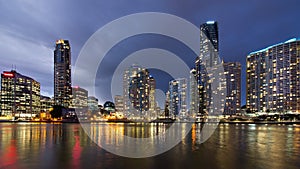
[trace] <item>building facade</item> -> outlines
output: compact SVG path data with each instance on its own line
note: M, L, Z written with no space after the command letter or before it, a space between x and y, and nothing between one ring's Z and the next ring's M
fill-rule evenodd
M150 111L151 93L151 84L152 86L152 90L154 90L155 80L151 78L151 77L148 70L144 68L140 67L136 65L134 65L124 71L123 80L123 94L124 106L123 110L127 117L142 118L149 118L150 116L149 109ZM152 92L153 96L156 92ZM155 99L155 96L151 97Z
M247 108L254 112L300 112L300 39L295 38L285 42L273 45L264 49L250 53L247 57Z
M98 103L98 99L96 97L92 96L88 96L88 100L87 101L88 105L88 109L93 112L99 112Z
M78 86L73 86L72 88L73 94L72 96L73 100L72 98L72 103L71 107L77 109L87 109L88 107L88 91Z
M226 91L227 89L226 96L226 101L224 110L224 114L227 115L234 115L238 113L240 113L241 103L241 64L238 62L227 62L223 63L224 68L224 72L226 80Z
M141 114L142 113L149 110L150 106L150 96L149 73L147 69L142 69L135 72L133 73L131 77L129 88L129 96L132 107L133 105L134 110L138 110Z
M164 109L164 116L167 117L171 116L170 111L170 91L168 90L165 95L166 95L165 105L163 106L165 106Z
M123 113L124 103L124 101L123 96L119 95L117 95L114 97L115 107L117 112L119 113Z
M40 99L40 111L46 113L44 112L49 112L49 111L53 106L53 99L49 98L51 97L43 96L41 94Z
M124 100L123 107L123 112L128 115L131 113L132 106L131 105L130 96L129 98L130 93L129 89L130 83L132 76L133 73L139 71L137 70L141 69L140 67L136 65L132 65L132 66L125 70L123 76L123 102Z
M156 107L157 109L156 98L156 82L154 78L155 77L150 76L149 81L149 111L151 118L155 119L157 115L156 110L157 110Z
M218 105L224 105L225 100L222 96L225 92L225 83L224 71L222 63L219 57L219 42L218 27L218 23L214 21L208 21L200 26L200 55L196 59L195 63L196 79L198 86L198 97L199 95L198 104L198 110L195 114L209 114L213 115L214 114L218 115L223 113L223 107Z
M74 116L76 113L77 118L80 120L86 120L91 116L91 112L88 111L88 92L87 90L82 88L78 86L73 86L72 89L72 101L70 106L69 104L68 112L66 116L73 116L73 118L75 118Z
M190 89L189 87L190 93L189 91L190 97L189 101L190 105L189 114L194 115L198 114L199 108L199 104L200 100L198 99L200 99L198 93L197 74L197 73L196 69L192 69L190 72L190 79L189 84L190 82Z
M180 116L181 117L186 117L187 115L187 82L185 78L179 78L181 79L176 79L169 82L169 108L170 114L176 117Z
M70 105L72 101L71 97L72 93L71 82L71 50L70 45L68 40L57 40L56 42L56 46L54 52L54 104L57 105L64 106L62 107L68 108Z
M219 38L218 23L215 21L209 21L205 23L200 25L200 53L199 57L202 61L206 67L212 67L219 64L221 62L219 56L218 57L219 51Z
M14 70L10 71L4 71L1 75L1 116L8 116L12 117L30 119L37 116L40 112L40 83L29 77L23 75L19 73Z
M112 114L116 112L115 104L113 102L107 101L106 101L103 106L103 110L104 114Z

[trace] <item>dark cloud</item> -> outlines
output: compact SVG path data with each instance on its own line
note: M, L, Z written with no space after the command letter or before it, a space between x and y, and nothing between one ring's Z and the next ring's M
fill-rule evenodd
M243 77L245 77L245 67L246 55L251 52L279 42L285 41L290 38L300 36L300 23L298 19L300 15L299 11L300 1L295 0L277 1L266 0L264 1L254 0L250 1L232 0L221 1L213 0L189 0L185 1L179 0L151 0L147 1L139 0L120 0L106 1L102 0L86 1L78 1L69 0L61 1L57 0L47 1L28 1L16 0L14 1L0 1L0 44L1 58L0 69L5 70L10 69L12 64L18 65L20 72L32 76L36 79L41 82L43 93L53 94L52 77L53 68L52 63L54 44L56 39L62 38L70 40L72 49L72 63L74 64L82 46L85 42L94 32L107 23L122 16L138 12L152 11L170 13L186 19L194 24L198 26L202 23L208 20L216 20L219 22L220 40L220 55L226 61L238 61L242 63L243 67ZM245 93L245 78L243 78L243 93ZM243 104L245 99L243 94Z

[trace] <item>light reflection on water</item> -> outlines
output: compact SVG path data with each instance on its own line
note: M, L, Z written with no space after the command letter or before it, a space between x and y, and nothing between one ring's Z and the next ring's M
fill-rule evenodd
M175 146L183 140L184 145L184 138L189 132L193 123L179 123L167 124L133 123L124 124L104 123L86 123L82 125L83 127L92 140L107 151L126 157L139 158L156 156L167 151Z
M181 143L169 151L160 155L154 157L141 159L133 159L121 157L111 154L100 148L87 136L79 124L49 124L27 123L0 123L0 168L79 168L167 168L273 168L298 168L300 165L300 125L236 125L220 124L210 139L201 145L201 124L194 124L189 134L183 139ZM93 137L99 140L102 134L111 135L119 133L132 137L146 138L154 136L161 132L165 132L171 126L162 124L115 124L111 123L112 129L107 131L100 123L92 127ZM111 141L108 136L105 141L110 142ZM118 145L118 142L111 142L111 144Z

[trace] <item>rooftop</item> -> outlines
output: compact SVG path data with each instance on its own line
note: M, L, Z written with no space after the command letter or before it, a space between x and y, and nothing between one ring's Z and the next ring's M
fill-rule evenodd
M263 49L256 51L250 53L249 55L251 55L257 53L264 52L270 49L270 48L274 48L273 47L285 44L297 41L300 41L300 38L294 38L287 40L287 41L276 44Z

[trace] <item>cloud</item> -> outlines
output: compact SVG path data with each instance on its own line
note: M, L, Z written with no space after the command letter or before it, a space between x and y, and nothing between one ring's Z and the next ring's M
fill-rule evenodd
M137 0L115 0L111 1L97 0L86 2L87 1L59 0L44 1L36 0L15 0L13 1L0 1L0 56L1 60L0 67L3 70L10 70L12 64L16 64L18 70L22 73L33 77L42 83L42 91L49 94L53 93L53 49L55 44L55 40L61 38L70 40L72 52L72 63L74 64L81 48L89 37L96 31L104 25L117 18L130 14L140 12L162 12L174 14L186 19L198 26L202 23L208 20L216 20L219 22L220 42L220 53L225 61L240 61L245 67L245 54L288 39L296 36L300 36L300 22L298 22L300 1L272 1L268 0L262 1L257 0L249 1L229 0L225 1L209 0L169 0L164 1L158 0L145 1ZM125 48L135 47L131 44L128 44ZM103 80L110 79L106 76L103 76ZM242 82L246 82L244 77ZM118 53L122 54L122 50Z
M3 42L0 46L1 56L1 60L0 65L1 69L5 70L9 70L12 68L12 64L16 66L18 72L24 75L29 76L41 83L41 87L44 92L49 93L53 93L52 85L53 81L53 49L50 48L43 45L37 41L33 41L29 38L27 40L25 36L20 36L18 33L1 29L0 30L0 41Z

